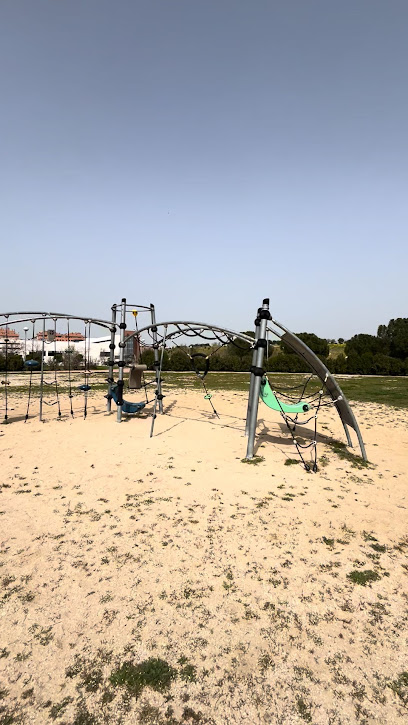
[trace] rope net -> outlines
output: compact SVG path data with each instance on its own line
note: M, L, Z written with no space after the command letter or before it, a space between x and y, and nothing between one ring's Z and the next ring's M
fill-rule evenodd
M291 437L302 464L307 471L317 472L317 425L318 415L322 408L335 405L338 399L333 400L330 394L325 388L324 383L312 372L299 384L292 386L281 386L273 385L273 393L278 404L278 410ZM305 412L292 414L284 410L284 404L289 405L297 405L301 403L305 404ZM312 437L309 441L305 442L304 436L299 433L298 428L305 426L312 422ZM306 460L306 451L311 452L310 461Z

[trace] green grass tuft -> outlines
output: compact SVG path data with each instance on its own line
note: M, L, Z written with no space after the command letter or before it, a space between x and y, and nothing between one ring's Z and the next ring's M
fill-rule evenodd
M358 571L360 570L355 570L351 572L346 576L354 583L365 587L368 583L379 580L381 578L377 572L370 570Z
M399 674L396 680L389 684L389 687L395 692L405 705L408 705L408 672L406 671Z
M241 462L244 463L253 465L257 465L265 460L263 456L254 456L254 457L250 459L246 458L241 459Z
M149 687L158 692L162 692L169 688L172 680L177 676L176 670L169 665L166 661L158 658L151 658L136 665L130 662L125 662L117 669L112 672L109 679L110 683L115 687L125 687L130 695L136 698L139 697L144 687Z

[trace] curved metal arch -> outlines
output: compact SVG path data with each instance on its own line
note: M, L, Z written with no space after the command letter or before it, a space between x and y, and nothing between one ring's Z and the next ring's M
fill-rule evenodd
M268 331L278 337L300 357L305 361L316 375L321 381L330 395L333 401L343 425L347 439L348 445L352 447L352 443L347 426L350 426L356 433L359 444L362 457L366 462L368 460L363 440L359 426L349 403L341 388L326 366L318 356L298 337L283 325L272 318L271 323L280 329L278 331L268 326Z
M325 365L305 343L281 323L272 318L271 322L278 330L268 326L268 332L279 338L299 356L304 360L326 388L332 399L343 425L349 446L353 446L347 426L353 429L356 433L362 457L366 461L368 460L363 440L359 426L348 401L338 383ZM188 331L213 330L247 342L253 349L255 339L243 333L237 332L230 329L207 323L188 321L168 321L160 323L156 323L156 327L167 327L171 325L186 326ZM136 335L149 330L154 325L147 325L126 339L130 339ZM167 339L171 339L172 334L176 334L176 332L167 334Z
M126 301L125 303L121 302L122 303L115 303L114 306L118 309L120 309L124 303L126 307L133 308L144 311L151 311L152 305L148 306L135 304L132 304ZM132 310L129 309L128 311L131 315Z
M199 333L200 330L213 330L232 337L237 338L249 343L252 347L255 343L255 339L243 333L237 332L230 329L208 323L189 321L166 321L164 322L158 322L154 325L150 324L132 333L133 334L126 337L127 341L131 340L134 336L140 335L144 332L148 332L152 327L168 327L172 325L178 326L183 325L187 327L187 331ZM166 339L171 339L171 336L177 333L180 333L180 330L172 332L166 334Z
M113 327L117 327L119 326L111 321L101 320L96 318L72 315L64 313L35 311L24 311L22 312L10 312L0 313L0 318L2 317L7 318L3 324L8 325L34 321L49 319L63 319L76 320L101 326L110 329ZM17 315L19 319L9 319L9 318ZM28 316L20 320L20 317L26 315Z

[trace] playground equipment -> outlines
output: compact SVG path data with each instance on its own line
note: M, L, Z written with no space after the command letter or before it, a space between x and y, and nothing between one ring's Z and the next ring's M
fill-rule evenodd
M111 412L111 403L113 399L117 406L117 421L121 423L122 413L129 414L137 413L149 403L147 392L148 383L140 381L140 386L134 389L144 388L146 399L145 403L133 404L123 399L124 381L124 369L126 365L126 345L133 339L137 340L140 355L140 335L137 325L137 310L150 311L152 333L154 344L154 365L156 372L156 388L154 402L159 404L159 412L163 412L160 381L157 376L159 365L159 353L155 328L156 324L155 308L153 304L148 307L140 305L130 305L123 297L121 303L112 305L111 340L109 346L111 353L108 363L109 367L107 400L107 412ZM115 345L115 335L118 327L120 332L118 370L118 380L114 381L113 372L115 361L114 355ZM126 315L130 309L134 317L136 330L126 341L125 333L127 328ZM133 346L133 359L129 379L132 377L132 381L137 380L140 373L144 371L138 366L136 360L137 354ZM118 312L120 312L120 323L117 322Z
M307 470L317 470L317 419L319 411L328 404L335 407L342 422L348 445L352 445L350 429L355 431L363 459L368 460L360 430L352 410L338 384L322 361L295 335L270 315L268 299L264 299L255 319L254 336L207 323L186 321L157 322L154 306L129 305L124 297L120 304L113 304L111 321L56 313L34 312L0 313L0 325L6 333L0 348L5 353L6 367L4 386L5 412L4 420L8 423L8 370L9 346L8 331L12 326L27 322L32 322L32 349L25 361L25 368L30 371L28 404L25 421L28 417L36 368L40 367L40 420L43 420L43 404L56 405L58 418L61 414L57 365L57 321L66 320L68 349L70 341L70 321L81 321L84 326L83 344L84 354L83 383L77 387L84 395L83 416L87 415L88 394L91 389L91 326L100 326L111 335L100 342L109 342L107 406L107 413L111 412L112 399L117 407L117 421L121 423L122 415L136 415L153 402L150 436L153 435L157 412L163 413L162 375L164 354L166 347L179 347L187 357L190 367L202 384L205 398L210 405L214 415L219 417L206 383L206 377L210 369L212 356L227 344L252 350L252 360L245 430L247 441L246 459L253 459L258 416L259 400L282 416L301 460ZM264 369L264 358L272 337L282 341L307 363L311 373L306 381L297 386L280 390L272 389ZM144 375L148 367L140 361L142 334L150 338L154 361L154 380L147 382ZM136 402L125 400L123 396L125 384L124 369L129 366L128 390L144 390L145 400ZM45 378L44 358L46 346L54 346L54 363L51 380ZM184 344L191 337L211 343L210 352L191 352L191 347ZM297 428L311 422L314 428L312 440L302 443L297 434ZM40 340L40 361L34 358L35 325L40 321L42 329ZM139 311L149 313L150 323L138 329L137 319ZM72 404L73 394L71 365L69 363L68 374L71 415L74 416ZM308 385L315 375L321 383L319 390L308 393ZM134 314L135 330L126 334L128 313ZM54 391L54 400L46 401L44 395L45 384ZM311 449L311 462L305 460L305 449ZM117 380L113 377L116 364L118 368ZM152 398L147 397L152 384ZM115 359L115 347L119 353ZM46 327L51 320L53 326Z

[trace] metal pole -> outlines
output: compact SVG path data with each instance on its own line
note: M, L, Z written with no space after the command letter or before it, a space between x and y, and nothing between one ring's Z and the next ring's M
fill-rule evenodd
M344 430L346 435L347 440L347 444L349 447L353 447L353 445L348 428L345 422L343 421L342 420Z
M252 401L250 401L251 408L249 413L248 432L248 441L246 459L253 459L259 400L259 396L261 383L261 379L263 374L263 363L267 341L266 337L267 331L267 323L271 318L269 310L269 299L265 298L258 315L259 323L259 334L256 346L256 355L255 364L250 371L254 376L252 391Z
M27 350L27 336L28 328L26 327L24 327L24 336L25 334L24 343L24 362L26 362Z
M162 403L161 393L158 392L161 387L161 373L167 333L167 325L165 325L164 330L164 334L162 344L161 356L160 358L159 365L156 369L156 373L158 377L158 384L156 390L154 406L150 433L150 437L154 436L153 435L156 416L157 403Z
M41 370L40 391L40 410L39 414L41 423L43 420L42 412L43 408L43 392L44 370L44 366L45 344L45 327L46 321L44 317L43 321L42 342Z
M125 349L126 342L125 341L126 319L126 298L122 298L120 332L119 353L118 370L117 393L118 400L117 415L117 422L121 423L122 416L123 394L124 383Z
M163 414L163 405L162 398L160 397L162 393L161 388L161 377L159 374L160 361L159 356L158 342L156 320L154 303L153 305L151 302L150 307L152 324L152 328L151 328L153 340L154 360L155 373L156 383L156 387L158 398L158 403L159 413Z
M250 378L250 382L248 398L248 403L246 420L245 435L248 436L249 428L250 413L252 408L253 396L253 387L255 376L251 371ZM255 322L255 345L259 338L259 328L260 320L257 315ZM256 364L257 349L256 350L256 345L253 350L252 361L251 367L253 368ZM258 315L259 315L260 310L259 308Z
M109 359L108 364L109 362L108 378L107 405L106 409L110 414L111 410L111 403L112 399L110 395L110 388L114 382L113 373L113 369L115 361L114 356L115 344L116 322L116 318L117 308L115 303L112 308L112 316L111 339L109 349L110 350Z

